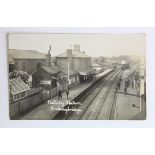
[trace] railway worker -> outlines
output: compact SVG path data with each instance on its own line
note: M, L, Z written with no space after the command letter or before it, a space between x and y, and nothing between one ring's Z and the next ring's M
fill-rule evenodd
M58 100L60 100L60 89L58 89Z
M130 81L128 77L127 80L127 89L130 85Z
M130 84L130 82L129 78L127 78L124 80L125 86L126 87L128 88Z
M135 85L135 79L133 77L131 82L132 84L132 89L134 89Z
M127 88L129 87L129 83L130 83L128 78L127 78L123 81L125 82L124 87L124 93L125 97L127 93Z
M124 90L124 96L126 96L127 92L127 87L125 85Z
M120 91L120 87L121 85L120 80L118 80L117 85L117 91L119 89Z
M62 92L60 88L58 90L58 100L60 100L61 99L62 101Z
M69 86L67 86L66 93L67 99L68 101L69 93Z

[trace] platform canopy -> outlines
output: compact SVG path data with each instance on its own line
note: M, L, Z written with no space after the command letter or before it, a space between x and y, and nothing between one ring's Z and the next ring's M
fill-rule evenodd
M89 68L87 69L83 69L79 70L79 74L82 75L88 75L93 74L94 70L95 69Z

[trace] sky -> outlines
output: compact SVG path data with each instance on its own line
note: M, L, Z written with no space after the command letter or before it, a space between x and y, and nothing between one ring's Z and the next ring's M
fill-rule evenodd
M34 34L14 33L10 33L8 36L8 48L10 49L31 50L36 50L42 53L47 53L50 45L51 45L52 50L51 51L51 55L54 56L58 55L64 52L69 48L75 44L80 44L81 51L85 51L88 54L93 57L105 56L106 57L112 56L127 55L141 55L145 54L146 50L146 35L141 33L137 33L119 34L115 33L115 34L106 33L90 34L83 33L83 34L62 34L57 33L49 34L38 33Z

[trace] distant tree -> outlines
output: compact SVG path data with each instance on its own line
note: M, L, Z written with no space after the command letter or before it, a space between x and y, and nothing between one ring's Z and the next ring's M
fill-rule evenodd
M28 82L29 76L30 75L24 74L21 76L21 78L26 84Z

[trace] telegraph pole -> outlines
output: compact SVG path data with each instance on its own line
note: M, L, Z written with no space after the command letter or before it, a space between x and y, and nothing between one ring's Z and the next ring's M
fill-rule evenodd
M68 81L68 86L70 82L70 81L69 77L70 73L69 69L70 70L69 60L69 56L68 58L68 71L67 75L68 73L67 77Z

